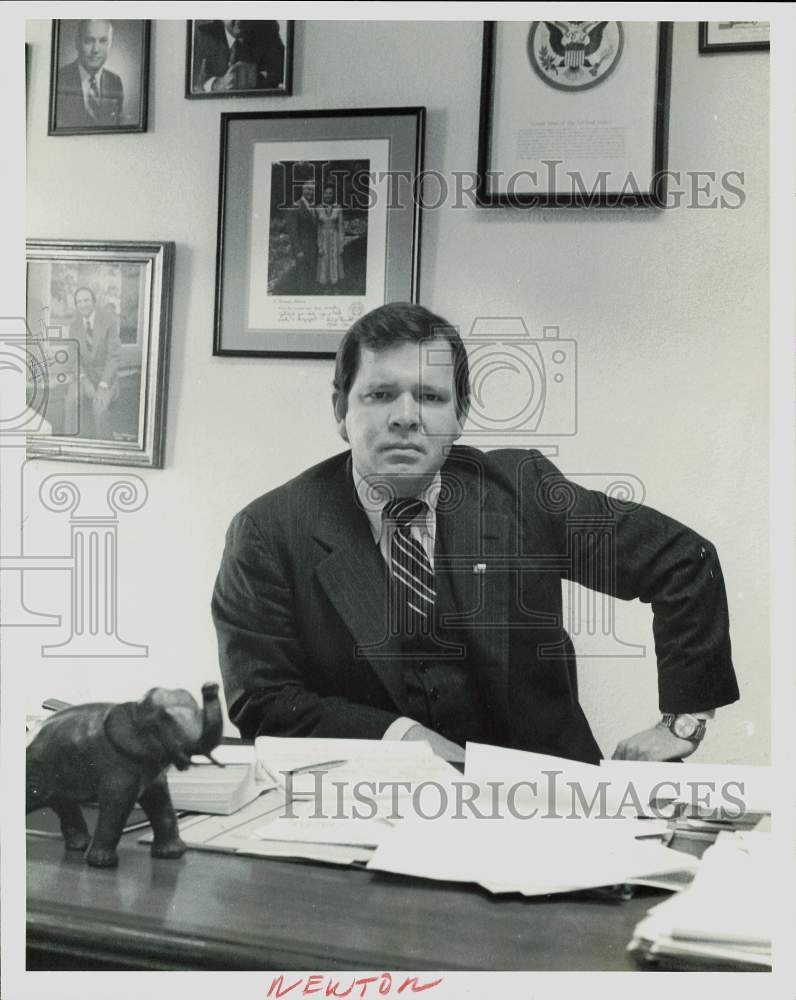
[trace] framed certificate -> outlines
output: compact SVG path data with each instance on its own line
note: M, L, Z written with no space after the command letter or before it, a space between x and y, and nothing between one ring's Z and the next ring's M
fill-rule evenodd
M214 355L333 357L344 332L362 314L389 301L414 301L417 293L419 206L415 193L422 157L425 108L392 108L368 110L229 113L221 115L221 157L214 339Z
M671 55L671 27L670 23L602 21L541 21L533 22L484 22L482 84L476 198L482 206L663 206L665 202L668 108Z
M699 22L699 52L705 54L713 53L764 50L770 50L769 22L747 21L720 21L716 22Z

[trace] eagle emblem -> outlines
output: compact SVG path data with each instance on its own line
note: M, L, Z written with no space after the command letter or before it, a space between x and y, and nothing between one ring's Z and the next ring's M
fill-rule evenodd
M544 82L557 89L568 91L582 90L599 84L614 70L619 61L623 47L624 35L621 22L599 21L542 21L531 23L528 39L528 56L533 69Z

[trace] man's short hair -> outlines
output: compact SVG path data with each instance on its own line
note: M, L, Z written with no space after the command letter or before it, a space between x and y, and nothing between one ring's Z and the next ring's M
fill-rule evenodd
M76 288L73 294L73 298L76 304L77 297L80 292L88 292L91 296L93 305L96 305L96 296L92 288L88 286L80 286Z
M112 39L113 27L112 21L106 19L94 18L80 20L78 24L76 36L76 42L80 42L84 36L84 30L86 25L97 21L105 23L108 25L108 29L109 39Z
M390 303L370 311L355 322L345 334L337 352L334 378L335 400L335 416L339 420L346 416L348 396L359 367L362 346L377 351L388 348L402 342L420 342L439 338L447 340L451 347L454 367L454 382L457 416L462 422L468 411L470 400L469 365L466 350L457 328L441 317L420 305L408 303Z

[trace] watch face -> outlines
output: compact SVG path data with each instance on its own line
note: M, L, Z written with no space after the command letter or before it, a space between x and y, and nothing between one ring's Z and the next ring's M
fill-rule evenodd
M699 724L698 720L689 715L680 715L675 718L672 728L675 735L681 738L686 739L690 738L695 732Z

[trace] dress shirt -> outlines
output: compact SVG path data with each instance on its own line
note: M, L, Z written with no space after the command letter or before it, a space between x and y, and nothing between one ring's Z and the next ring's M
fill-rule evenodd
M396 526L384 524L383 508L391 497L378 495L378 488L371 488L365 478L354 467L353 476L358 497L367 516L374 539L388 568L390 564L392 533ZM438 470L431 481L417 497L427 504L427 513L418 515L411 523L410 533L415 540L421 544L433 568L436 536L436 508L441 486L441 476ZM400 717L389 725L382 738L392 740L402 740L406 733L416 724L415 720L404 717Z
M87 71L78 61L78 68L80 76L83 102L87 112L91 114L90 106L88 98L90 91L90 80L92 76L96 79L97 93L96 97L98 101L101 90L101 78L104 71L104 66L94 73Z

